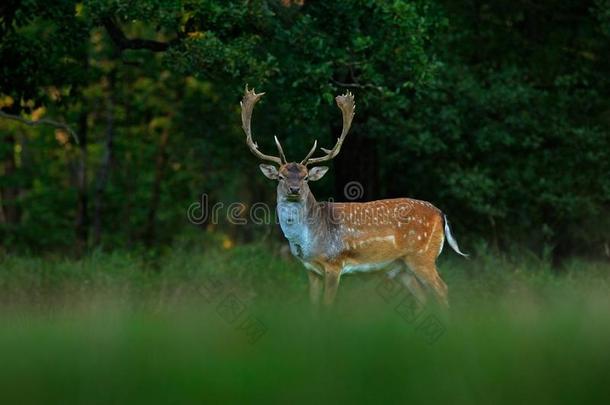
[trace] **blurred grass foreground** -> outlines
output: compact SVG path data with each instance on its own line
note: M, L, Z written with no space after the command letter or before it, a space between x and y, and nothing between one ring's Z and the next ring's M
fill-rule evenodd
M335 311L313 318L307 301L306 276L300 265L267 245L254 244L197 253L177 249L153 266L131 254L95 252L81 260L3 256L0 260L0 404L55 403L263 402L267 403L344 402L519 403L608 403L610 380L610 308L608 264L575 261L567 262L560 273L550 271L548 263L531 257L517 261L483 255L467 261L444 257L439 266L450 288L451 310L447 315L430 309L415 312L400 289L380 277L344 277Z

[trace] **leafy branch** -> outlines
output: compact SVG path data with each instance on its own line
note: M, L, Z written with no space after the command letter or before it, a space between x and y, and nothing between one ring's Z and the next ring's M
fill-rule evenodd
M71 127L66 124L45 118L34 121L32 120L28 120L20 116L11 114L5 112L0 110L0 117L16 121L32 127L42 125L46 125L55 127L63 129L69 133L73 138L77 145L79 143L79 138L75 131Z
M121 52L122 51L128 49L138 50L142 49L149 50L153 52L164 52L171 46L176 44L180 40L180 36L168 42L137 38L128 38L117 23L110 17L104 17L101 21L111 39Z

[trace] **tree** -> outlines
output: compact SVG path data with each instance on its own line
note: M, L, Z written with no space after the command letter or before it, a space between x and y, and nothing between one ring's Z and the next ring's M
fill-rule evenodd
M348 90L356 95L356 117L341 154L334 162L333 178L316 185L318 198L345 199L342 188L352 179L364 184L364 199L406 196L429 200L447 212L460 234L466 233L472 241L483 239L500 250L517 243L539 251L553 246L556 259L571 253L601 253L607 238L608 221L603 215L610 205L609 154L609 17L607 1L577 2L475 2L342 0L331 2L291 1L146 1L108 0L7 2L0 10L0 168L0 233L4 245L28 249L100 245L106 247L165 246L187 228L185 209L205 191L211 201L272 201L273 189L255 170L256 161L246 151L238 117L238 104L245 82L267 93L253 121L256 140L265 151L274 148L272 134L279 136L291 161L302 158L316 139L324 148L333 144L341 121L332 98ZM245 242L256 237L262 228L254 226L235 228L226 223L219 227ZM56 125L30 127L22 124L40 120ZM82 140L69 139L71 130Z

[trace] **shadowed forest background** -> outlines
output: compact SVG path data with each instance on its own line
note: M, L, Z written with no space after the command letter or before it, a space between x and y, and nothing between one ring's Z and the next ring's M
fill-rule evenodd
M0 249L5 252L59 252L81 254L94 248L162 250L180 240L194 241L199 249L213 243L233 244L281 236L276 225L190 224L185 211L206 192L209 203L274 202L275 185L263 178L245 144L239 118L239 103L245 83L267 94L253 115L254 137L264 151L274 152L273 135L278 134L290 160L301 160L316 138L322 147L332 146L342 121L333 96L350 89L356 96L356 118L340 155L333 161L330 175L312 188L318 199L345 200L342 189L350 180L362 183L365 192L361 200L406 196L430 201L447 213L464 247L506 251L516 247L560 259L573 255L609 257L610 197L610 4L606 1L409 1L381 2L358 0L325 2L311 1L63 1L7 0L0 7ZM48 125L28 126L14 118L28 121L51 120L70 128ZM199 244L202 234L215 236Z
M0 5L0 404L131 403L390 403L511 404L610 403L610 215L610 1L443 0L385 1L236 0L90 0L4 0ZM345 185L358 181L365 190L359 201L396 197L428 200L446 213L462 249L472 255L466 260L446 247L437 266L449 289L450 310L417 304L406 287L379 274L343 276L335 306L321 317L312 316L304 267L288 253L277 223L254 224L248 211L256 202L275 207L275 183L262 176L241 129L239 104L246 84L266 93L252 115L253 137L267 155L276 153L272 135L278 135L289 160L301 161L317 138L319 147L331 148L341 130L341 116L333 97L350 90L356 97L356 116L340 154L332 161L328 176L310 186L318 200L346 201ZM218 222L201 210L192 212L196 225L186 215L204 196L209 208L222 203ZM246 210L228 212L239 201Z

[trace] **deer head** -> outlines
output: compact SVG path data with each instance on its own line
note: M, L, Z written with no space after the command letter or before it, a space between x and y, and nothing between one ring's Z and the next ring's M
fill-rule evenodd
M336 102L342 113L343 121L342 131L332 150L321 148L326 155L312 159L317 147L317 139L305 158L299 163L287 161L282 147L277 137L274 137L279 156L273 156L262 153L252 138L251 127L251 117L254 106L265 93L255 93L254 89L250 90L246 86L244 95L240 104L241 108L242 127L246 135L246 143L253 154L262 160L273 162L275 164L261 164L260 169L267 178L278 181L278 199L285 201L302 201L310 192L307 182L321 179L327 171L329 167L322 166L307 168L309 164L315 164L331 160L339 153L343 142L351 126L355 111L354 97L350 92L336 97Z

